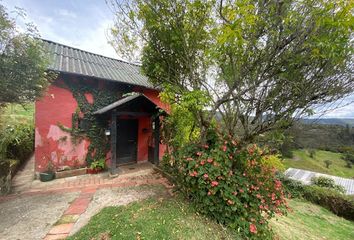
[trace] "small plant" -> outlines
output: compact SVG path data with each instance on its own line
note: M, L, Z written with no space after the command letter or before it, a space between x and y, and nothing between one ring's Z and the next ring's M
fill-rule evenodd
M315 149L314 149L309 149L308 151L309 157L313 159L314 157L315 159L316 151Z
M326 166L326 168L330 169L329 168L329 167L333 162L331 160L325 160L324 162Z
M350 168L352 168L352 162L347 160L346 159L346 163L345 167Z
M105 159L100 159L93 161L90 165L90 169L95 170L103 170L105 167Z
M54 179L55 177L55 172L54 165L51 160L49 160L47 165L46 170L45 172L41 172L39 175L41 181L44 182L50 181Z
M336 184L334 180L333 179L321 176L317 177L313 177L311 180L312 184L321 187L333 189L341 193L344 193L345 191L345 189L341 186Z

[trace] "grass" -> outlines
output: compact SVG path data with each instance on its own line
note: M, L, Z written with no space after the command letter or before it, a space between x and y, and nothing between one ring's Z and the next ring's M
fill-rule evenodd
M349 240L354 239L354 223L337 216L325 209L319 206L306 202L298 200L289 200L289 204L293 211L286 216L271 220L271 225L277 236L283 240L308 239L306 240L328 239Z
M77 233L68 239L119 239L123 240L140 239L180 239L190 239L194 240L203 239L240 239L235 232L231 231L203 216L196 214L195 210L184 201L178 197L173 199L150 199L130 204L126 206L104 208L101 212L91 218L90 222Z
M285 159L283 163L287 168L291 167L294 168L298 168L318 172L338 176L343 177L350 178L354 177L354 168L349 168L345 167L346 163L343 159L341 159L342 154L327 151L317 150L314 158L311 158L306 150L295 150L293 153L294 157L290 159ZM329 160L333 162L327 169L324 160Z
M222 226L207 218L196 213L194 209L180 197L165 199L150 199L132 203L126 206L104 208L101 212L91 218L90 222L77 233L68 239L87 239L96 240L103 239L107 240L120 239L136 239L140 240L145 239L180 239L190 239L194 240L203 239L242 239L235 232ZM272 219L270 224L276 235L276 239L286 240L305 239L311 240L324 239L338 239L345 240L354 239L354 223L337 216L324 208L301 200L289 200L289 204L293 211L288 213L288 215Z
M10 104L0 110L2 111L1 116L3 120L4 121L14 123L26 123L33 122L34 114L34 105L33 103L29 103L24 105L23 106L19 104Z

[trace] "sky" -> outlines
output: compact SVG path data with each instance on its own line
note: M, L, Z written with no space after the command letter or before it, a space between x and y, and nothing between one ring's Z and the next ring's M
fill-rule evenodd
M12 12L16 6L25 9L27 15L25 21L35 23L42 38L67 45L98 54L119 59L112 46L108 45L107 36L108 30L113 26L114 14L104 0L0 0L0 3L6 7L8 12ZM328 112L320 117L333 118L354 118L354 95L353 94L339 103L344 106ZM19 19L18 23L20 26L23 20ZM332 104L334 106L339 104Z

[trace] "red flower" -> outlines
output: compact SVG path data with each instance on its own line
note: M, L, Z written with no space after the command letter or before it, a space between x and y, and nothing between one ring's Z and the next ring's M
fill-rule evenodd
M194 158L189 157L185 160L190 161L194 160L192 159Z
M202 152L197 152L196 154L197 156L201 156L202 154Z
M216 181L212 181L211 184L212 187L218 186L218 182Z
M203 147L206 149L210 148L209 147L206 143Z
M203 176L204 178L208 178L208 174L205 173Z
M208 194L208 196L212 195L212 194L209 190L207 194Z
M257 229L256 225L252 224L250 224L250 232L256 234L257 233Z
M209 158L207 160L208 163L212 163L213 161L213 159Z
M232 194L236 196L237 194L237 192L233 192Z
M190 173L190 176L194 177L197 176L198 173L195 171L192 173Z
M245 191L242 189L240 189L239 192L242 193Z
M202 164L202 167L205 163L205 161L203 159L200 163L201 166Z
M229 205L233 205L235 203L233 201L229 199L227 202Z
M222 145L222 149L225 153L227 149L227 146L225 144L223 147Z

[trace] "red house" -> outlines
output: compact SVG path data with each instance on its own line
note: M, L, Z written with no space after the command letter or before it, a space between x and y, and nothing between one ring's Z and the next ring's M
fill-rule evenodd
M102 56L46 40L43 40L45 49L49 56L50 63L48 69L57 73L56 79L52 82L44 96L35 103L35 168L36 172L46 171L50 162L57 168L86 166L95 161L105 159L107 165L113 174L121 164L138 163L148 161L157 164L163 153L166 146L160 144L160 120L166 106L159 100L159 91L151 85L146 77L141 74L139 66L134 64Z

